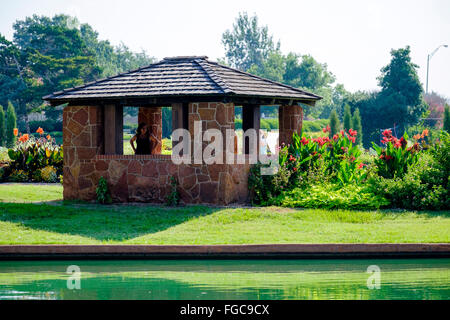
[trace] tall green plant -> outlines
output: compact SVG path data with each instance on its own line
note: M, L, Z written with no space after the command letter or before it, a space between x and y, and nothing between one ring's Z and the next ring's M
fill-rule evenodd
M353 128L352 127L352 117L350 107L347 103L344 108L344 110L343 125L344 131L348 132L351 129L355 129Z
M330 137L332 137L339 132L340 128L340 122L335 109L334 108L331 112L330 117L330 124L329 122L330 128Z
M13 147L16 141L16 137L14 134L14 130L16 127L16 119L17 121L15 109L11 102L8 102L7 114L6 123L6 146L9 147Z
M5 146L6 142L6 130L5 115L4 111L3 106L0 105L0 147L3 146Z
M354 111L352 119L352 125L353 129L357 131L356 140L356 144L359 145L362 143L362 127L360 113L358 108Z
M450 133L450 107L447 103L445 106L444 115L443 126L443 130L449 133Z

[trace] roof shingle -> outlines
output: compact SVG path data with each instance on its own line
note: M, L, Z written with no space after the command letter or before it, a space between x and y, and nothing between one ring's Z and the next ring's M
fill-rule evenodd
M166 58L161 61L139 69L123 73L73 88L54 93L42 99L54 102L67 102L81 100L99 100L105 98L122 98L130 97L137 98L178 96L207 96L211 95L274 98L315 101L321 99L321 97L305 91L253 75L207 60L207 57L202 56L198 57L182 57Z

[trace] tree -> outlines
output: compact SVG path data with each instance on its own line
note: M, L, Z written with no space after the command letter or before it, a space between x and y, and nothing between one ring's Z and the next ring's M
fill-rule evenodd
M300 56L293 53L289 53L286 58L286 70L283 76L284 83L291 85L291 86L308 89L313 91L324 87L328 87L336 80L333 74L327 70L327 64L322 64L318 62L310 55L304 55Z
M2 105L0 105L0 147L5 146L6 140L6 127L5 129L6 124L5 119L5 115L4 110Z
M228 30L225 31L222 36L222 43L225 48L225 54L227 61L231 66L239 69L245 71L249 70L252 65L256 65L258 67L262 67L263 61L266 60L271 52L279 50L280 44L279 42L275 45L273 41L273 37L269 34L267 26L261 27L258 24L258 18L256 15L249 18L248 14L246 12L240 13L233 26L232 31Z
M356 140L356 144L359 145L362 143L362 139L363 135L362 128L360 113L358 108L354 111L353 115L351 123L352 122L353 131L354 130L358 131L357 132Z
M330 137L332 137L339 132L340 128L340 122L337 114L335 109L334 108L331 112L330 117L330 124L329 122L330 128Z
M352 127L352 117L350 107L347 103L344 107L343 125L344 130L348 132L350 128L351 129L355 129L353 128Z
M408 47L390 51L392 58L389 64L381 69L381 74L378 78L381 91L377 99L379 105L383 108L381 116L384 117L383 127L391 127L396 123L403 131L405 126L415 124L426 109L426 105L423 99L423 89L416 71L418 66L412 63L410 55L410 47Z
M16 137L14 134L14 130L16 127L16 116L15 109L11 102L8 102L7 114L6 123L6 146L9 147L13 147L16 141Z
M443 125L443 130L448 131L446 132L450 133L450 107L447 103L445 106L444 116Z
M28 126L27 114L32 111L38 111L45 110L47 116L53 119L59 119L61 111L45 105L41 98L52 92L76 86L103 77L112 75L126 70L133 69L149 64L153 59L147 56L145 52L134 54L123 44L117 47L112 46L108 41L98 40L98 33L87 24L80 24L77 18L64 15L57 15L50 17L34 15L15 22L13 26L14 33L12 42L0 35L0 104L5 105L9 100L15 105L20 127Z

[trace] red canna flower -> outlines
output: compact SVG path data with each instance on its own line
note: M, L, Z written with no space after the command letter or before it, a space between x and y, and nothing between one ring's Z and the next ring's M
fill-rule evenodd
M293 171L296 172L297 170L296 166L295 168L294 166Z
M419 134L417 134L413 136L414 141L415 140L419 140L421 137L421 135Z
M382 136L388 137L392 136L392 131L389 129L385 129L387 130L384 130L382 134L384 135Z
M327 125L327 127L323 129L323 131L324 133L332 131L331 130L331 129L329 125Z
M46 136L47 140L51 140L51 136L49 135Z
M41 135L44 133L44 130L40 127L35 131Z
M362 163L358 166L358 169L361 169L365 167L366 166L368 166L366 164Z
M386 155L385 159L388 161L393 159L393 157L389 155Z
M309 140L304 137L301 139L301 143L304 145L307 145L309 142Z
M339 137L336 133L333 137L334 140L338 140L339 138Z
M14 136L17 136L18 134L18 128L14 128L13 132Z
M425 136L428 136L429 130L428 129L424 129L421 136L422 136L423 139Z

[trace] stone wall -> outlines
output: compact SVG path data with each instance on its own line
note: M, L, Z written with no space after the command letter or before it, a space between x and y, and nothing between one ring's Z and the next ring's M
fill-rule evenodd
M103 143L102 108L93 106L73 106L64 108L63 136L64 142L64 199L96 200L95 190L101 177L106 177L114 202L126 202L130 201L163 203L171 191L170 177L175 177L178 182L177 189L180 195L182 203L201 203L220 204L224 205L235 202L242 203L248 201L248 188L247 182L250 165L246 164L237 165L219 164L208 165L202 164L188 164L174 165L168 155L103 155ZM189 108L189 121L191 134L193 134L193 120L202 121L203 130L214 128L221 130L225 134L225 130L234 128L234 105L221 103L190 103Z
M282 143L288 144L292 143L292 137L294 132L301 133L303 117L303 111L302 107L298 106L279 106L279 145L281 146Z

